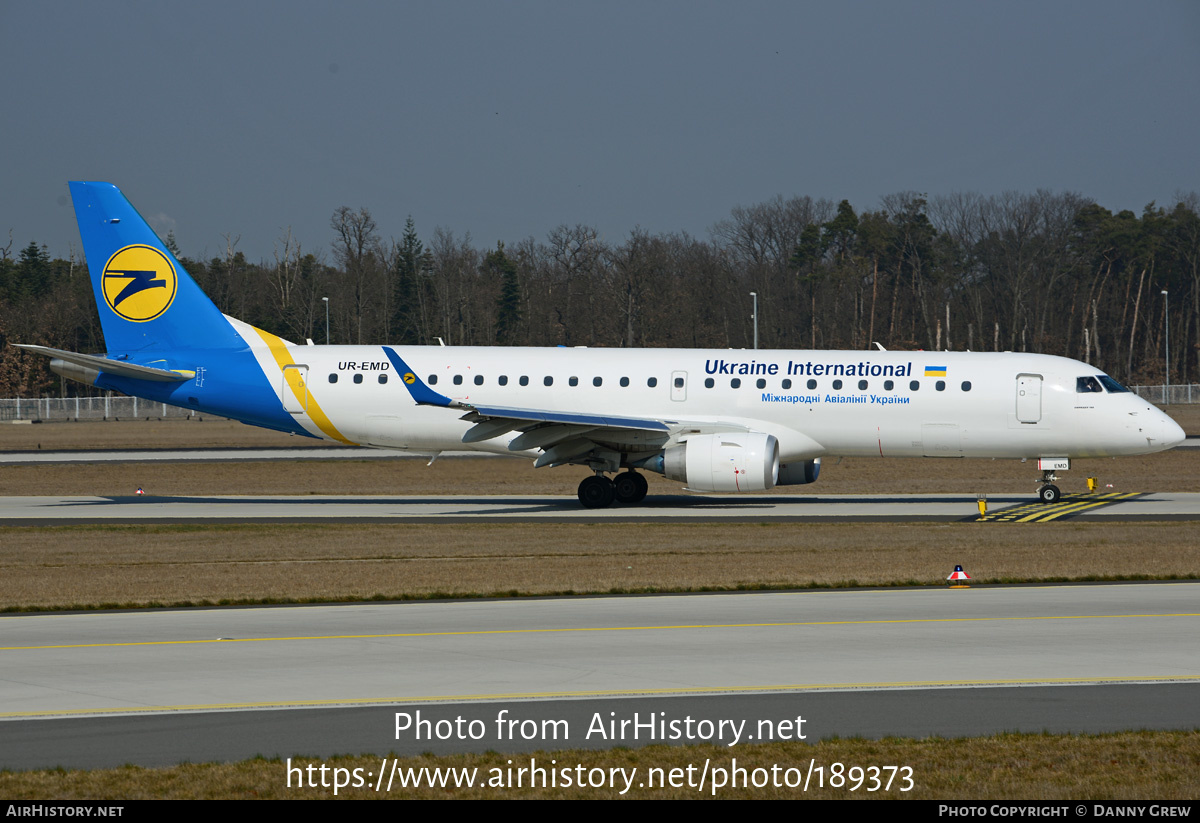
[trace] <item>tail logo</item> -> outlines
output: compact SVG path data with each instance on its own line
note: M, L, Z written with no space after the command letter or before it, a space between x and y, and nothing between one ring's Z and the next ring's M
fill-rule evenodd
M160 250L146 245L130 245L119 250L108 260L103 273L103 293L106 303L117 315L134 322L144 322L157 318L169 308L176 294L178 281L174 266Z
M403 379L405 383L410 385L414 383L416 379L414 374L410 372L404 374Z

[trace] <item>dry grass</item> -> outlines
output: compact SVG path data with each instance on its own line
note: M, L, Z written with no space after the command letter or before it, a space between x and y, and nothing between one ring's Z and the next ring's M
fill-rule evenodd
M935 800L1101 800L1140 799L1193 801L1200 793L1200 732L1187 732L1143 732L1100 735L1009 735L957 740L830 740L813 744L789 743L746 745L734 749L711 745L591 751L577 750L515 755L489 754L401 758L399 768L475 768L480 780L524 766L528 769L532 757L544 768L570 767L638 769L628 798L661 799L707 798L713 796L710 782L703 793L692 788L638 788L651 769L693 768L697 776L708 759L711 768L731 769L733 757L753 781L753 769L798 769L801 780L811 759L827 770L835 762L848 766L895 765L912 767L913 790L900 793L898 780L889 792L852 792L847 788L817 788L814 776L806 793L799 788L728 788L715 792L720 798L899 798ZM287 761L259 759L230 764L186 765L163 769L129 767L88 772L55 770L0 774L0 795L12 799L316 799L333 797L332 789L287 787ZM620 792L609 788L527 788L398 789L384 795L367 788L339 790L338 798L615 798ZM291 765L297 769L313 764L378 774L381 764L378 757L339 757L327 759L293 758Z
M0 451L50 450L143 449L235 448L268 448L273 447L296 448L311 446L325 447L338 445L311 438L295 436L247 425L221 418L180 418L174 419L89 421L22 424L0 424Z
M1200 577L1200 522L1168 522L1153 524L870 524L614 524L598 525L478 524L145 526L80 526L3 529L0 545L0 609L85 608L122 605L319 601L496 595L721 590L876 585L940 585L958 562L979 582L1176 578Z

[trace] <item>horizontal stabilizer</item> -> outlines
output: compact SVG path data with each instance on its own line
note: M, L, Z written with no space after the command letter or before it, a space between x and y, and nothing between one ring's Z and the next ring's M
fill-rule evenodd
M194 374L190 372L179 372L138 365L126 362L112 360L103 356L78 353L42 346L26 344L13 344L14 346L88 369L123 377L162 382L181 382L192 378Z

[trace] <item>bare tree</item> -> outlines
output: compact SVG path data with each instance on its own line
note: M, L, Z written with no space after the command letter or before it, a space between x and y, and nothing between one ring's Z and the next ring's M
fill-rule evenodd
M363 344L363 321L373 296L380 293L380 251L376 224L369 210L364 207L355 212L347 206L336 209L331 219L331 226L337 235L332 245L336 256L344 271L351 290L352 322L356 332L357 343Z

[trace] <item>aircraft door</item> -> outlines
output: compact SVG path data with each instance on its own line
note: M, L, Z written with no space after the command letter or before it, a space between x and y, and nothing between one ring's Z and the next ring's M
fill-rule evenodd
M1016 393L1016 414L1018 422L1029 424L1039 423L1041 415L1041 399L1042 375L1021 374L1017 376Z
M674 371L671 377L671 399L674 401L682 401L686 400L686 389L687 371Z
M296 415L307 414L308 398L307 378L308 366L301 364L291 364L283 367L281 391L284 409L291 414Z

